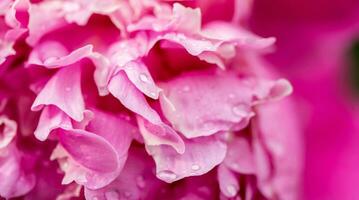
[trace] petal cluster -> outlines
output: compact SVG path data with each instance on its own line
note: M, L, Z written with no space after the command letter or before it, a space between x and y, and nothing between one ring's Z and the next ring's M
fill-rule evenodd
M247 30L243 22L248 15L251 1L229 1L223 5L215 1L200 1L180 2L149 0L113 0L109 1L91 0L44 0L40 1L18 0L5 0L0 7L0 196L7 198L25 196L25 199L59 199L84 198L90 200L147 199L298 199L301 168L301 143L300 132L290 99L286 97L292 93L292 85L267 67L260 56L271 49L275 38L263 38ZM228 7L233 4L233 11L227 14L210 16L208 12L217 6Z

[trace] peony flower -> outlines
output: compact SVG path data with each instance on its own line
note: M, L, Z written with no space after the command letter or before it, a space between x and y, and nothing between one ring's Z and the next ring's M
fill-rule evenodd
M262 54L268 52L275 41L273 37L263 38L247 30L244 24L249 14L251 1L204 1L178 2L149 0L109 1L54 0L32 1L20 0L4 2L5 17L1 18L7 28L0 28L6 35L1 36L8 46L0 46L0 52L13 48L2 56L1 89L2 114L4 127L0 139L0 158L4 157L5 161L0 163L1 174L0 195L6 198L22 196L26 199L67 199L76 198L113 200L126 199L298 199L302 169L301 129L298 124L290 95L292 91L291 84L268 67L262 60ZM225 9L232 7L229 13L209 14L218 6ZM22 31L11 40L7 40L7 33L18 29ZM8 21L8 15L12 17L15 26Z

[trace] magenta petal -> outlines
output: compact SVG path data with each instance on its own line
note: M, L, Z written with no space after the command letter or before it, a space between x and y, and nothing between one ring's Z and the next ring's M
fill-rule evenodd
M52 105L56 106L63 111L74 120L79 121L83 119L84 106L84 102L83 97L81 91L81 81L80 79L81 75L81 71L79 66L70 66L68 67L62 68L49 80L45 86L38 95L33 104L31 109L35 111L39 110L45 105Z
M175 151L167 146L156 146L150 149L150 153L153 157L155 161L156 165L156 173L158 178L168 183L171 183L186 177L193 176L197 176L205 174L223 161L227 150L226 144L212 136L210 137L197 138L190 140L185 140L186 149L184 153L180 154Z

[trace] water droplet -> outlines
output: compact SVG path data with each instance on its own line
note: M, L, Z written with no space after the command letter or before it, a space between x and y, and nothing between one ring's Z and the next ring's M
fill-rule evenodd
M157 97L157 94L155 92L151 92L150 95L151 96L155 98Z
M191 167L192 170L196 171L200 169L200 166L196 164L193 164Z
M107 191L105 194L106 200L114 200L119 199L119 195L117 191L111 190L113 191Z
M235 95L231 93L232 94L230 94L227 96L231 99L234 99L235 97Z
M136 178L136 182L138 187L140 188L144 188L146 185L144 178L141 176L140 176Z
M235 186L233 185L228 185L226 188L226 189L230 196L231 194L232 198L234 196L237 194L237 190Z
M246 117L248 114L249 110L248 106L246 106L242 104L238 105L232 108L233 113L238 116L242 117Z
M46 59L45 62L46 63L50 63L55 61L59 58L57 57L50 57Z
M186 92L190 91L190 87L188 86L184 86L182 90L185 92Z
M95 196L91 198L93 199L91 200L99 200L99 198Z
M65 89L67 92L71 91L71 88L70 87L66 87Z
M140 74L139 77L142 82L148 82L149 80L146 74Z
M174 173L168 170L165 170L160 172L157 175L159 178L167 181L172 181L176 179L177 177L178 176Z
M124 194L125 198L126 196L127 198L131 196L131 193L127 191L125 191Z

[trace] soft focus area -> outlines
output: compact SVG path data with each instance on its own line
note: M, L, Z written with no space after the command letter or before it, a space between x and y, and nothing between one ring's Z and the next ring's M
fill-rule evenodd
M97 0L0 0L0 199L10 200L218 200L359 200L359 60L359 0L353 0Z

